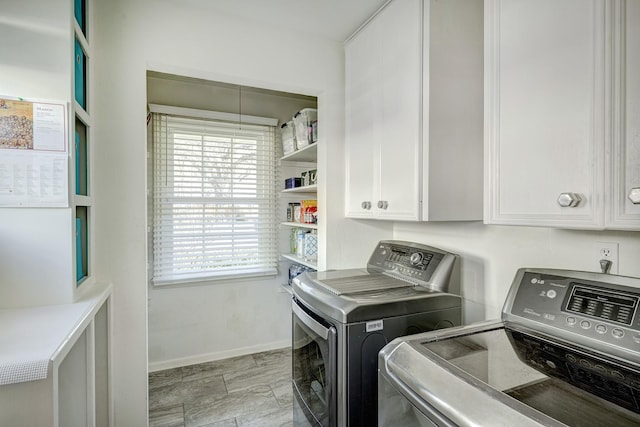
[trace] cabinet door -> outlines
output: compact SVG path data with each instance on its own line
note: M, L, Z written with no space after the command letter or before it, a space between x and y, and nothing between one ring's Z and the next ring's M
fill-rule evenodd
M485 223L549 226L572 228L602 228L604 219L602 214L603 160L605 137L604 2L599 0L486 0L485 5L485 145ZM577 194L582 200L574 207L560 207L559 197L567 193Z
M374 176L374 164L376 124L379 120L376 107L379 90L379 72L377 52L377 31L375 26L368 25L349 41L345 48L346 74L346 147L345 151L346 159L346 217L373 217L373 189L378 175Z
M614 89L614 107L619 109L613 120L613 147L607 175L611 185L607 185L607 228L618 229L640 229L640 28L637 24L640 20L640 2L635 1L617 2L614 17L616 25L614 59L614 73L617 77Z
M404 220L419 220L421 195L421 178L420 174L421 156L422 49L422 0L403 0L391 2L378 17L377 24L380 28L380 42L378 46L380 57L380 76L381 93L378 101L381 114L379 125L379 187L374 199L378 216L385 219ZM380 201L382 208L377 207Z
M421 52L422 0L404 0L391 2L346 45L346 181L346 215L350 217L394 219L403 220L418 220L420 209L420 133L422 56Z

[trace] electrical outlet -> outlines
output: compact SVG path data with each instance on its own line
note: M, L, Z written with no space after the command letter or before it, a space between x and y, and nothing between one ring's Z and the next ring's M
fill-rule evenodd
M619 269L618 266L618 243L612 242L596 242L595 247L594 253L596 264L597 271L601 271L600 260L607 260L611 262L609 273L614 274L618 274Z

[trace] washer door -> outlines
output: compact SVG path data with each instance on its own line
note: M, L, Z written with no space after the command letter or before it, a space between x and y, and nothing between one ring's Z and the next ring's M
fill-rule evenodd
M294 300L292 305L293 311L293 342L292 346L293 358L293 390L298 410L294 411L294 425L299 426L309 425L314 426L331 427L336 425L337 405L337 337L336 328L314 314Z

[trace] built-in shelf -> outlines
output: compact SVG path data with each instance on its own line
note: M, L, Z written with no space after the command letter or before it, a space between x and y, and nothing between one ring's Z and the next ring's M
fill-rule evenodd
M288 222L281 222L282 227L283 226L295 228L299 228L312 229L317 230L319 225L315 224L311 224L295 222L291 222L287 221Z
M313 269L317 270L317 263L309 261L308 261L293 254L281 254L282 257L291 261L295 262L295 263L303 265Z
M317 192L317 184L312 184L314 185L310 185L292 188L282 190L283 193L313 193Z
M71 70L73 77L71 110L74 118L70 148L73 154L73 161L70 175L72 182L70 190L72 206L75 206L75 222L73 229L75 235L74 244L75 283L76 287L88 281L91 270L90 256L91 252L91 240L93 195L91 177L92 154L93 150L91 102L92 94L91 89L93 52L90 23L91 0L73 0L72 8L74 17L71 31L73 35L73 53Z
M313 143L301 149L289 154L282 157L280 161L312 162L317 162L317 143Z
M73 303L19 308L0 309L0 324L11 326L0 328L0 426L77 426L81 425L104 426L112 425L111 406L109 392L112 383L109 371L110 335L110 307L112 284L96 283L94 287L86 291L81 299ZM90 425L87 420L94 420Z

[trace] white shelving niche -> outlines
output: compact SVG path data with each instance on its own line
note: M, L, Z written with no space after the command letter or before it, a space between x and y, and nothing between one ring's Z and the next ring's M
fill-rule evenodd
M318 230L318 224L311 224L291 221L287 221L287 208L289 203L299 202L304 199L317 199L317 184L308 185L294 188L284 189L284 180L291 177L300 177L303 171L317 170L317 149L318 141L280 158L280 173L283 188L280 194L280 215L283 220L280 224L281 267L287 272L284 279L288 279L288 269L293 264L297 264L317 270L318 266L317 260L310 260L299 257L293 252L292 233L300 229L308 231ZM286 292L291 293L291 288L287 282L281 285Z

